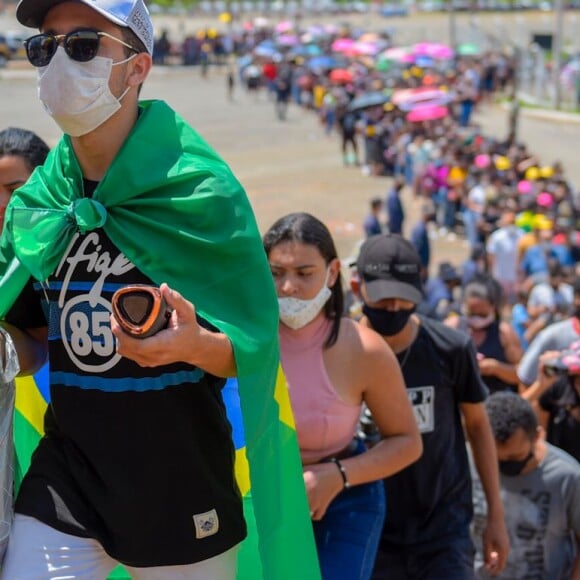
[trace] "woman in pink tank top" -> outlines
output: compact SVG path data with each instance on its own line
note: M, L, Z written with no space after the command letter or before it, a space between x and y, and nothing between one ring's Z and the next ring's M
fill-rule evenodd
M340 270L341 265L330 233L324 224L309 213L292 213L278 220L263 237L279 300L281 362L288 383L302 461L305 483L323 579L361 580L370 578L385 516L385 503L383 479L399 471L418 459L423 449L396 357L378 334L343 316L344 300ZM369 450L355 437L362 405L368 406L381 432L382 440Z

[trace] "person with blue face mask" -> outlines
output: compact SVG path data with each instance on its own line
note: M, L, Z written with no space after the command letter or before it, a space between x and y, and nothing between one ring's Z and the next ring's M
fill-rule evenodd
M366 580L370 578L385 512L385 500L382 479L399 471L417 459L421 452L419 435L396 360L391 350L376 333L345 317L340 264L330 232L321 221L308 213L293 213L279 219L266 233L263 240L278 295L280 319L279 335L282 368L288 383L303 467L303 471L323 580L339 579ZM369 451L357 435L358 420L365 405L373 412L382 439Z
M488 392L479 374L474 347L469 337L436 321L416 314L415 309L423 298L420 257L411 243L398 235L388 234L369 237L362 245L356 262L358 278L355 288L364 304L362 324L378 332L395 353L399 361L418 427L423 439L424 453L418 461L400 472L384 480L387 497L396 498L383 527L373 576L374 580L440 578L448 580L465 580L473 578L473 548L469 531L471 519L471 487L463 424L473 452L490 510L485 526L484 552L486 568L496 575L503 569L510 548L503 517L503 508L499 495L497 458L489 422L483 404Z

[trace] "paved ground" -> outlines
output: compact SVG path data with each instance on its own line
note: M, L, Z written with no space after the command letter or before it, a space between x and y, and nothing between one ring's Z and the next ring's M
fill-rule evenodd
M342 167L337 137L326 138L313 114L296 108L290 109L288 122L276 122L273 105L262 94L256 99L237 88L234 103L227 102L225 78L222 71L211 71L208 79L202 79L196 69L159 69L154 71L143 91L143 98L160 98L167 101L213 145L230 164L245 187L253 204L261 231L265 230L277 218L288 212L300 210L309 211L322 219L331 227L342 258L348 256L361 236L361 224L370 197L385 194L389 179L363 177L358 169ZM35 72L25 69L0 71L0 127L11 125L22 126L36 131L52 145L59 138L59 130L44 112L36 97ZM546 163L560 158L575 182L580 185L580 166L577 161L577 149L580 136L580 124L556 122L522 116L521 135ZM476 117L486 131L502 136L508 114L499 107L485 107ZM436 240L435 245L436 259L446 255L459 260L465 253L465 247L460 241ZM405 198L410 213L415 213L410 198Z

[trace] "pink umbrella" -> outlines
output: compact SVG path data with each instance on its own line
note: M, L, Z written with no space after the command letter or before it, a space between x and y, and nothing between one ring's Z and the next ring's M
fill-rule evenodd
M449 93L440 89L427 86L428 87L421 87L413 89L403 89L395 91L391 100L396 105L400 105L404 103L421 103L419 102L449 96Z
M445 60L451 59L454 55L454 51L448 46L444 44L427 42L421 42L413 45L413 54L417 55L430 57L434 59Z
M333 42L331 46L331 50L335 52L344 52L351 49L355 43L354 39L346 38L339 38Z
M431 98L405 102L398 105L399 109L406 112L412 111L418 108L429 106L437 106L448 105L453 102L454 98L455 98L453 94L448 93L438 97Z
M286 33L292 30L294 27L293 23L290 21L282 21L275 26L275 31L278 33Z
M414 109L406 115L406 119L410 122L417 122L434 120L446 117L449 113L447 107L436 105L428 105Z
M537 197L536 201L539 206L544 207L549 207L551 206L553 202L553 198L551 194L547 192L541 192Z
M399 62L406 58L410 57L410 49L406 47L393 47L386 50L380 54L380 57L385 59Z
M487 168L490 165L491 161L490 156L486 154L480 154L475 157L474 162L476 166L477 167L481 169Z
M346 53L350 55L357 56L361 55L374 56L379 52L380 48L378 44L374 42L355 42L352 46L344 51Z
M531 193L533 189L533 185L531 181L525 180L520 180L517 185L517 189L520 194L529 194Z

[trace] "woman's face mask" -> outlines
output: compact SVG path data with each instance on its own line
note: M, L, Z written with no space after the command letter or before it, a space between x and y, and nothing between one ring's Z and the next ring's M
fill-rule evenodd
M326 275L323 285L315 297L309 300L305 300L292 297L279 297L278 300L280 315L280 320L287 326L295 330L302 328L311 322L318 315L332 295L332 290L327 286L330 274L330 269L328 269Z
M466 315L466 320L469 327L474 330L482 330L488 328L495 320L495 314L492 312L485 316L479 315Z
M98 56L87 62L77 62L68 57L60 45L48 66L39 68L39 97L45 108L64 132L71 136L76 137L89 133L104 123L121 108L121 101L130 89L129 86L118 99L110 92L109 83L112 67L128 62L136 55L115 64L112 59Z

